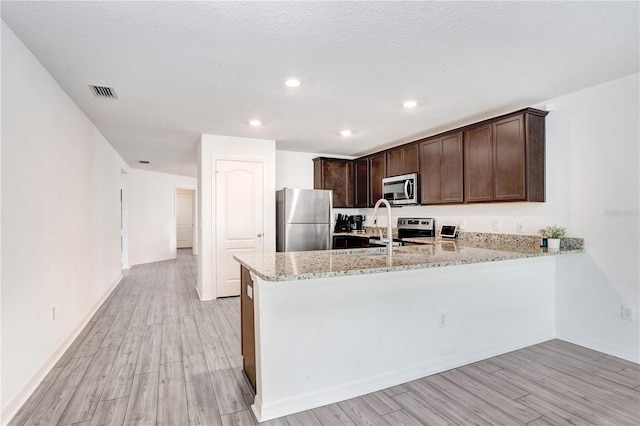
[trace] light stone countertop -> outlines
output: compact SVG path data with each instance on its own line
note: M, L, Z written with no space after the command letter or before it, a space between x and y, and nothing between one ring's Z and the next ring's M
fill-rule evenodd
M288 281L367 274L458 265L567 254L584 252L583 246L562 249L558 252L548 252L546 248L533 247L529 246L511 247L507 250L478 247L477 243L472 247L457 241L445 241L433 238L411 239L422 244L414 246L394 247L391 264L386 255L386 248L376 248L255 254L237 254L233 258L265 281Z

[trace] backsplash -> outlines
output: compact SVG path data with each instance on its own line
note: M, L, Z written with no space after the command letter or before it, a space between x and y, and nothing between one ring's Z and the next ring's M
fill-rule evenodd
M461 231L457 239L462 244L466 246L508 251L516 249L540 249L541 237L537 235L494 233L472 232ZM584 250L584 238L562 238L560 244L561 250ZM379 227L365 226L365 233L362 235L379 235L379 230L382 230L383 236L386 237L386 227ZM398 238L397 229L393 227L393 237ZM440 229L436 233L438 239L440 236Z
M558 209L557 205L551 201L544 203L530 203L524 202L502 203L484 203L456 205L408 206L400 208L392 208L392 215L394 227L399 217L436 218L436 229L440 229L442 225L457 225L460 230L474 232L536 235L540 229L546 226L556 224L569 227L569 232L572 232L568 219L557 213ZM373 209L367 208L353 209L347 214L355 214L368 215L364 225L373 226ZM378 213L378 224L386 224L387 212L383 210ZM518 227L518 222L522 223L522 232Z
M461 231L457 239L465 246L476 246L484 248L488 248L507 251L520 248L528 248L535 249L540 247L541 237L537 235L511 234L495 233L467 232ZM580 238L563 238L560 242L561 249L566 250L584 250L584 239Z

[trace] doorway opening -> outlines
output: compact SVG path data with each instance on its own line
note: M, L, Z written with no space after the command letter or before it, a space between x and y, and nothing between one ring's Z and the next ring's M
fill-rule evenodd
M196 202L195 191L191 189L176 188L176 192L175 196L176 202L176 249L192 249L192 253L195 255L197 251L196 248L197 244L196 237Z

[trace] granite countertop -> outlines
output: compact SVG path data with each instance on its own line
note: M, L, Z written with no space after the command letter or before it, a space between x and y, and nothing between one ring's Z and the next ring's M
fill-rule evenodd
M234 255L234 259L266 281L286 281L345 276L428 268L517 259L559 255L584 252L582 239L568 239L559 252L550 252L545 248L541 248L531 244L535 240L539 246L540 237L528 238L516 235L516 238L486 237L493 234L473 234L462 240L443 240L439 238L419 238L410 240L421 244L413 246L394 247L391 262L386 255L386 248L377 248L316 251Z

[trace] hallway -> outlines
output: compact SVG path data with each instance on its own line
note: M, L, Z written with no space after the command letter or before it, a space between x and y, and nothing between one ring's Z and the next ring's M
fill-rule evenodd
M256 423L247 406L254 396L241 371L242 359L240 353L239 326L239 297L199 302L196 291L196 265L190 249L178 249L178 260L152 263L133 267L106 301L32 396L13 419L11 424L69 425L74 424L162 424L171 425Z

